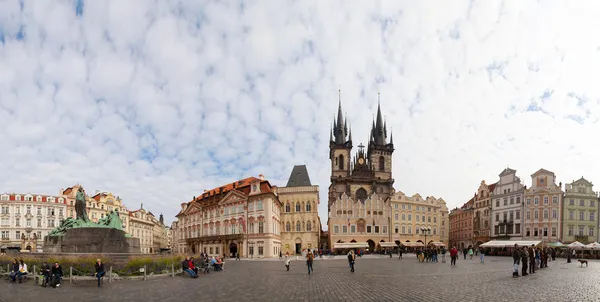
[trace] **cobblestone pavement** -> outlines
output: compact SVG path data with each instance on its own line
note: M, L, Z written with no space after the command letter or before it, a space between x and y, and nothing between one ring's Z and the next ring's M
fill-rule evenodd
M412 254L402 260L392 259L357 259L355 273L350 273L346 260L315 260L314 271L309 277L306 267L302 261L293 261L291 270L287 273L282 261L228 261L224 272L212 272L197 279L178 276L143 281L123 280L97 288L94 283L75 285L66 284L56 289L34 286L30 281L26 284L11 284L4 280L0 284L0 301L154 301L195 301L208 299L212 301L501 301L514 300L539 301L600 301L600 262L591 260L588 268L581 268L579 263L566 264L564 259L549 263L549 267L526 277L512 278L512 259L508 257L487 257L484 265L478 259L468 260L459 259L456 267L452 267L447 263L418 263Z

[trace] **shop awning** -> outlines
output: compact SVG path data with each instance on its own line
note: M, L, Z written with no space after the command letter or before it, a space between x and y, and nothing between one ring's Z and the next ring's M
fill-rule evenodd
M367 248L369 247L368 243L364 242L356 242L352 243L334 243L333 249L340 249L359 248Z
M535 246L539 245L542 241L514 241L512 240L508 241L496 240L492 240L478 246L483 247L493 247L497 248L506 247L514 247L515 243L518 246L529 246L533 245Z
M442 242L431 242L430 244L435 246L438 247L445 247L446 245Z
M398 245L396 243L392 242L381 242L379 243L380 247L398 247Z
M423 243L419 242L406 242L402 243L404 246L409 247L423 247L424 245Z

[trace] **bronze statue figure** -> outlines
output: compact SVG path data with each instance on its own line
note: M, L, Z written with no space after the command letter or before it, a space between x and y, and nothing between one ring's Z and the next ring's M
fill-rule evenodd
M76 201L75 203L76 217L79 221L80 220L88 222L89 220L86 210L86 204L85 195L82 188L80 187L76 195Z

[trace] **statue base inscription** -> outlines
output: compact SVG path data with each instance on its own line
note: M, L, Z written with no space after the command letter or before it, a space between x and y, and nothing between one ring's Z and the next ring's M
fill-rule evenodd
M113 228L91 227L80 227L76 228L67 229L63 235L49 235L44 238L44 252L55 253L140 253L140 240L137 238L132 238L126 234L123 230Z

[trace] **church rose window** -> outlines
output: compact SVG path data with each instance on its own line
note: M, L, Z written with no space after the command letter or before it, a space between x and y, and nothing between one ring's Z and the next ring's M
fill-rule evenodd
M359 188L356 192L356 198L359 200L364 203L367 197L367 191L363 188Z

